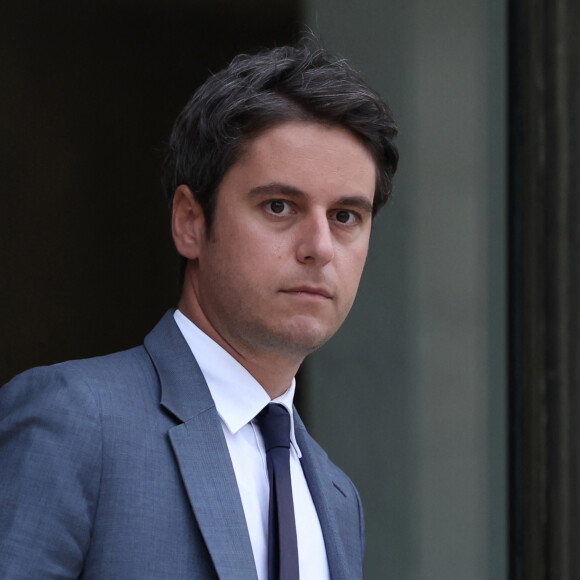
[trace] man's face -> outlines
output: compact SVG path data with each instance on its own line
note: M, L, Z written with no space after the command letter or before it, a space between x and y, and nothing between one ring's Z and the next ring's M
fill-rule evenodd
M196 305L196 321L204 331L243 356L268 352L302 358L326 342L340 327L353 303L368 250L375 183L375 164L370 154L352 134L343 129L304 122L287 122L264 132L251 142L242 156L226 173L219 187L214 220L210 237L199 235L197 257L190 263L185 282Z

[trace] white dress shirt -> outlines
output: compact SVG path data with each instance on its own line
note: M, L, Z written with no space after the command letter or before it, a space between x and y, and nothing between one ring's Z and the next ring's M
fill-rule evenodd
M265 448L260 430L253 419L271 400L268 394L247 370L226 351L202 331L177 309L173 317L195 357L207 383L218 412L235 473L249 534L259 580L268 580L267 555L269 488ZM305 580L324 580L330 578L323 536L318 518L300 462L301 453L295 438L292 408L295 385L294 379L287 391L281 396L272 401L283 405L289 412L291 419L291 434L290 467L298 543L300 579Z

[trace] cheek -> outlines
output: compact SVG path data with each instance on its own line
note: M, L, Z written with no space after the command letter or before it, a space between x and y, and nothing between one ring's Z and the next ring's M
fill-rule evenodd
M346 303L350 304L349 308L355 300L360 284L363 268L363 264L357 262L356 264L350 264L348 268L344 269L337 274L342 281L343 297Z
M363 246L359 248L344 252L339 255L341 263L339 268L346 279L351 280L357 284L362 274L366 262L368 246Z
M245 244L245 248L240 248L240 254L242 254L244 260L258 270L265 271L273 269L279 273L281 272L280 268L287 264L288 260L292 255L291 243L289 241L276 236L268 235L264 235L256 232L250 238L246 238Z

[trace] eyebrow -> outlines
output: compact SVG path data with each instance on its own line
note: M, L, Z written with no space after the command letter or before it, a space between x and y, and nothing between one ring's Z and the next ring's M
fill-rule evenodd
M249 195L271 195L282 194L289 197L297 198L306 198L310 197L307 193L302 190L291 185L280 182L273 182L268 184L255 187L249 191ZM354 207L365 212L372 213L373 209L373 204L366 196L356 194L351 196L344 196L336 200L336 204L342 206Z

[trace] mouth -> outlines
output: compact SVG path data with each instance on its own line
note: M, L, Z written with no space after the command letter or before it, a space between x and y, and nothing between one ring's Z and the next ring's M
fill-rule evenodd
M302 298L307 298L321 300L329 300L333 298L333 295L327 287L319 286L313 286L305 285L282 290L282 294L283 293L291 295Z

